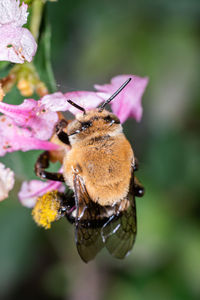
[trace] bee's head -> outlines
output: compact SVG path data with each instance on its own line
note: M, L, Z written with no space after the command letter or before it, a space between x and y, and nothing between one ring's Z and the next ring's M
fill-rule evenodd
M107 111L108 110L99 111L99 109L95 109L95 110L88 111L88 112L84 114L80 114L76 115L76 119L70 123L69 124L67 128L67 133L69 137L71 144L82 140L86 138L91 136L104 135L114 135L118 133L122 132L122 127L120 123L120 121L117 116L112 113Z
M122 132L122 128L119 120L117 116L112 113L105 110L105 106L113 100L131 80L131 78L125 81L121 87L107 100L96 109L86 112L84 108L78 105L70 100L68 100L69 103L84 112L82 114L78 114L75 120L70 123L67 128L67 133L69 137L71 144L82 140L89 136L94 135L115 135L118 133Z

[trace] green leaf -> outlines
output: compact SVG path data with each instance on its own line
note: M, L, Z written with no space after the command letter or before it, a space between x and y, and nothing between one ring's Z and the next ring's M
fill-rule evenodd
M38 50L34 60L34 63L36 67L36 69L39 74L41 80L47 85L48 89L51 93L56 91L56 84L52 68L51 61L51 29L46 16L45 17L46 12L44 12L44 17L41 28L41 34L40 34Z
M5 61L0 61L0 71L2 71L7 70L10 63L11 62ZM1 78L1 77L0 76L0 78Z
M5 68L9 65L9 62L7 61L1 61L0 64L0 70L4 69Z

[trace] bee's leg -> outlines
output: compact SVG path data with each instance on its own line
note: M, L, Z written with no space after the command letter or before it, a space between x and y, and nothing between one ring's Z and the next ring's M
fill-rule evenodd
M134 182L133 186L134 185L133 187L134 191L134 195L138 197L142 197L144 194L144 188L138 179L134 176Z
M45 169L49 167L49 165L50 155L48 151L46 151L42 153L38 158L35 165L35 174L42 179L46 179L50 180L63 182L65 181L63 175L60 173L54 173L45 171Z
M135 157L134 163L133 166L133 170L136 171L137 171L139 167L139 163L137 158Z
M73 217L72 215L74 210L76 209L74 201L73 194L68 191L64 193L59 192L56 190L51 190L53 191L49 191L41 196L37 198L37 200L36 204L33 209L32 214L35 221L38 225L43 227L47 229L51 227L51 223L65 216L71 222L73 222Z
M61 205L61 207L60 207L62 215L63 215L72 223L73 223L75 219L72 215L73 211L76 209L75 202L74 193L71 193L68 189L68 191L62 194Z
M139 166L138 160L135 156L134 163L132 165L133 170L132 177L133 178L134 178L133 184L134 194L134 195L138 197L142 197L144 194L144 188L138 179L134 176L134 172L136 172L137 171Z
M62 130L67 127L68 123L65 119L61 119L56 125L55 128L57 137L58 137L60 141L68 145L70 145L69 139L67 133Z

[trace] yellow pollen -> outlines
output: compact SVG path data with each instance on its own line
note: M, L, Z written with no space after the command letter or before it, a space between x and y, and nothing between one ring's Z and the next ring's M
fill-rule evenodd
M43 228L48 229L51 227L51 223L57 220L61 217L60 208L60 201L59 192L55 190L47 193L40 197L38 197L36 204L32 211L32 215L35 222L40 226L45 227Z

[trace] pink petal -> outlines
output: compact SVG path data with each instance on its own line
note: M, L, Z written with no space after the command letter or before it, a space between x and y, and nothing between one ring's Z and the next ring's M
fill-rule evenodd
M74 92L69 92L64 94L60 93L60 92L44 96L41 100L41 102L44 106L46 109L50 109L52 111L69 111L73 114L81 113L80 112L80 110L79 110L67 102L69 99L81 106L86 110L89 110L95 108L102 102L102 98L97 95L98 94L94 92L84 91L72 91Z
M28 29L19 27L15 27L14 25L10 24L6 25L4 25L0 26L0 61L10 61L16 63L24 63L24 61L28 61L28 62L32 61L33 56L34 56L37 49L37 45L32 35Z
M13 188L14 184L14 172L8 168L6 168L1 162L0 164L0 201L1 201L7 198L8 196L9 191Z
M30 130L16 126L14 122L8 117L4 116L0 116L0 156L4 156L7 152L11 152L20 150L25 151L36 149L47 150L58 150L60 147L57 145L47 141L42 141L34 137L32 137L32 133Z
M121 123L125 122L127 118L131 117L135 118L138 123L141 119L142 115L142 106L141 102L142 100L142 96L144 92L148 82L148 78L146 77L142 78L134 75L120 75L115 77L111 79L111 84L99 85L94 85L98 92L102 92L105 94L99 93L99 96L103 97L106 100L129 78L133 79L131 81L120 93L111 103L111 107L113 111L120 119ZM105 96L107 92L107 97Z
M41 196L49 191L56 190L61 191L59 192L64 192L65 188L63 184L64 183L52 181L45 182L38 180L33 180L28 182L23 182L19 193L18 194L19 199L22 204L23 205L30 208L34 207L35 204L38 197Z
M65 93L65 97L68 99L69 99L78 104L78 105L83 107L86 111L89 110L96 108L102 101L102 98L98 96L99 95L95 92L83 91L73 91L75 92L71 92ZM71 105L70 105L68 109L71 113L75 114L80 113L80 110L77 109Z
M24 25L27 21L28 12L27 11L28 5L24 4L23 2L21 6L20 5L20 1L18 0L1 0L0 3L0 25L9 24L15 25L16 26L20 26Z
M67 99L64 94L60 92L56 92L56 93L46 95L41 99L41 103L44 107L44 108L53 112L62 111L66 111L70 105L69 104L67 101Z
M28 99L23 101L23 103L19 105L13 105L2 102L0 102L0 112L5 114L11 118L13 118L15 122L21 125L21 126L25 126L28 124L29 120L32 116L34 116L33 112L34 110L37 106L37 101L36 101L32 99Z
M32 136L42 140L46 140L50 138L53 132L54 126L58 120L58 116L56 112L53 112L47 109L42 105L41 101L36 101L32 99L26 99L22 104L18 105L11 105L6 103L0 102L0 112L1 112L13 119L15 123L23 127L27 127L32 132Z

